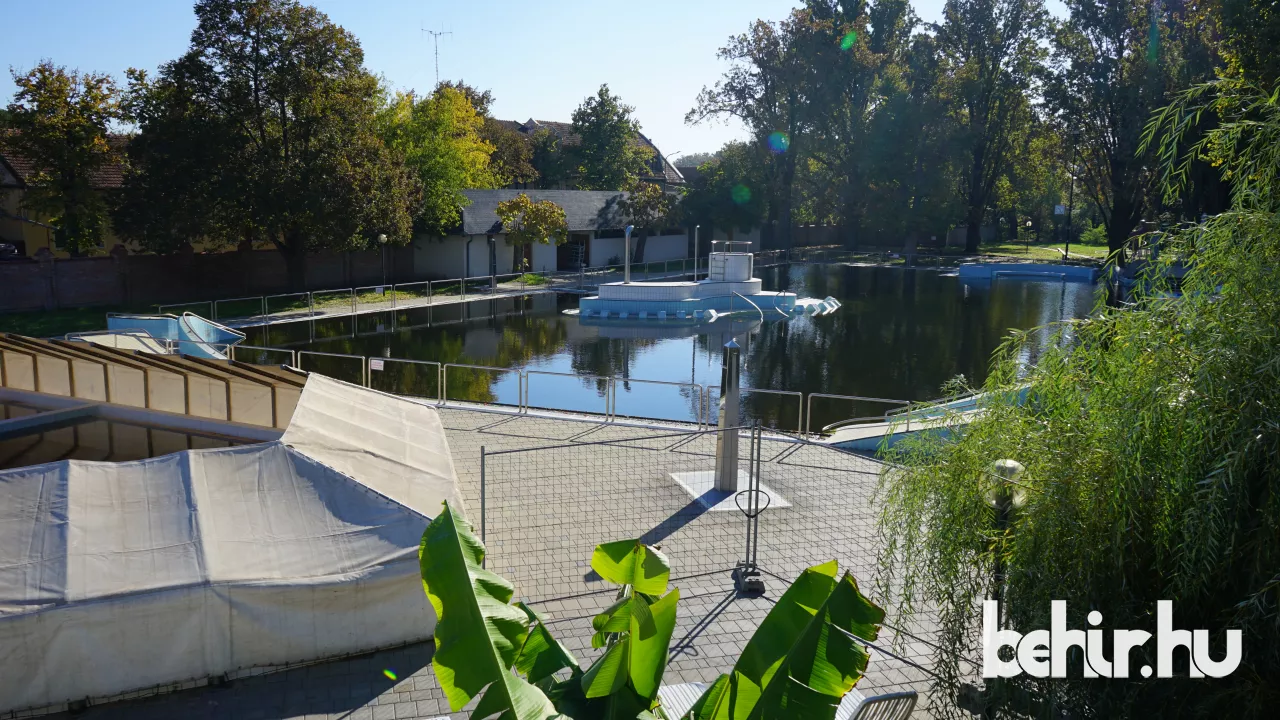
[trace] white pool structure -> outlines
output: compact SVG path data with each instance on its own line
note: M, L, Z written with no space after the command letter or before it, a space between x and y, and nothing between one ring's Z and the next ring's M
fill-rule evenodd
M762 290L762 280L754 276L754 255L748 251L735 251L733 246L749 243L716 242L709 256L707 277L699 280L667 282L631 282L628 264L625 281L600 284L597 295L582 298L576 313L583 318L605 318L690 321L711 320L720 315L742 312L759 313L762 317L787 318L800 314L816 315L834 311L840 304L833 299L799 299L795 293ZM723 251L714 250L715 245L726 247Z

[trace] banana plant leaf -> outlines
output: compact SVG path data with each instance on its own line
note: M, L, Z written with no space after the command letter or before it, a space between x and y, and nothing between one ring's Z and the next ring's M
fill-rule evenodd
M458 711L483 692L473 713L475 717L496 717L502 720L543 720L562 717L544 692L511 671L523 649L529 648L529 615L521 608L509 604L515 589L505 579L481 567L485 549L464 518L446 502L443 511L426 527L420 547L420 566L424 589L436 613L435 650L432 661L438 679L453 711ZM529 653L525 666L534 669L548 650Z
M619 585L631 585L636 592L652 596L659 596L666 592L670 574L670 564L666 556L656 549L645 545L638 540L624 540L598 545L592 555L591 568L604 579Z
M686 717L696 720L748 720L782 718L801 720L832 720L843 696L856 684L865 670L870 656L857 638L873 642L876 638L885 612L861 594L854 579L847 573L837 581L838 564L834 561L806 570L782 596L754 634L730 674L721 676L697 701Z

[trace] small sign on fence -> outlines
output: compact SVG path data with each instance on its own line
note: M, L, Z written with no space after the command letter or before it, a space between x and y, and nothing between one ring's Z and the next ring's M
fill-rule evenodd
M370 371L380 371L384 370L384 359L370 359Z
M1054 214L1057 215L1065 215L1066 211L1065 206L1059 204L1055 205Z
M382 295L386 294L385 293L385 287L383 286L378 286L375 290L377 294Z

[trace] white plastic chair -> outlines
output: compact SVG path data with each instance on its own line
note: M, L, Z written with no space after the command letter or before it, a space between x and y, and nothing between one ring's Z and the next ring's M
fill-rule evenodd
M918 697L914 691L892 693L866 697L853 688L842 700L836 712L836 720L906 720L914 710ZM659 698L666 717L676 720L686 714L708 687L707 683L694 682L674 685L665 685L659 688Z

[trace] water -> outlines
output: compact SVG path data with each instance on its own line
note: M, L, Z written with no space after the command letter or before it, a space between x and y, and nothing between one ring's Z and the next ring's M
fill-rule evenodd
M696 384L710 388L708 406L718 397L722 347L732 337L744 348L743 387L780 391L867 396L905 401L938 398L942 384L960 374L974 385L985 380L992 353L1012 329L1030 329L1062 319L1083 317L1095 307L1095 287L1057 281L999 280L984 286L964 285L958 278L932 270L850 266L794 265L761 270L765 290L789 290L803 297L836 297L844 306L830 316L785 320L744 315L696 326L667 321L579 320L560 311L577 306L577 297L546 295L497 299L360 316L281 324L252 330L247 343L346 354L492 366L508 372L450 367L445 383L448 398L518 405L521 382L515 370L530 370L526 399L530 406L603 413L609 400L607 376L617 377L615 414L681 421L712 414ZM389 361L369 374L372 388L436 398L439 391L436 367ZM746 415L787 431L801 425L802 407L797 396L748 392L743 396ZM854 416L881 415L894 405L820 398L812 399L812 428ZM360 381L358 361L312 356L300 364L345 379Z

